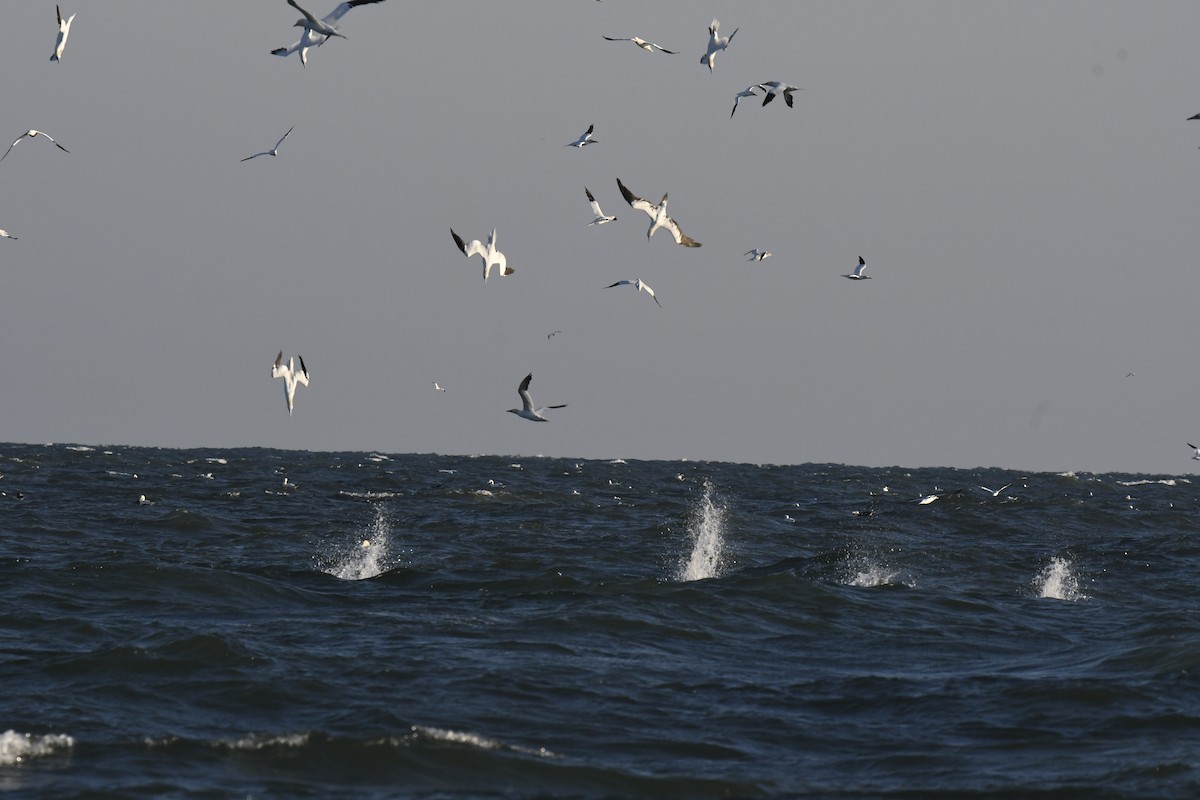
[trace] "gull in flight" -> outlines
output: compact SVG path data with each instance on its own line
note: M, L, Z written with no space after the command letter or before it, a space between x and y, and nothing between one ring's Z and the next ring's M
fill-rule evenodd
M19 238L14 236L13 236L6 231L7 230L0 229L0 238L9 238L15 240Z
M661 202L656 205L636 196L617 178L619 188L623 196L631 207L643 211L650 217L652 221L647 233L648 241L656 230L662 228L668 230L672 235L676 243L688 247L701 247L700 243L683 234L677 222L667 215L668 193L664 193Z
M1191 459L1200 461L1200 448L1198 448L1194 445L1188 442L1187 446L1192 448L1195 451Z
M446 390L442 387L440 385L437 381L433 381L433 385L436 391L438 391L445 392Z
M594 217L593 221L587 224L588 226L604 224L616 220L616 216L608 216L603 214L598 203L590 191L585 186L585 192L591 207Z
M758 96L756 90L758 88L756 84L755 86L751 86L739 92L735 96L735 103L731 112L731 119L736 110L742 97Z
M486 246L478 240L473 240L469 243L465 243L459 235L451 229L451 234L460 250L466 256L479 255L483 260L483 276L485 281L488 279L492 266L496 265L499 269L502 276L512 274L516 269L508 266L505 255L496 249L496 229L493 229Z
M654 290L640 279L630 280L624 279L616 282L605 288L611 288L623 285L634 285L639 292L644 291L655 300L661 309L661 304L657 299Z
M4 155L0 157L1 162L21 140L27 137L34 138L38 136L42 136L48 139L64 152L70 152L46 133L38 130L31 129L15 140L6 151Z
M292 131L294 127L293 125L278 141L276 145L271 150L260 152L248 157L241 159L242 162L250 160L256 157L264 155L273 156L277 156L279 147Z
M638 36L630 37L613 37L603 36L603 38L609 41L630 41L640 48L648 52L652 52L656 50L669 54L677 54L678 51L672 51L662 47L655 43L645 40Z
M715 58L718 52L725 50L739 29L735 29L728 37L719 37L718 32L719 22L715 17L709 27L710 38L707 47L707 52L702 58L700 64L708 66L711 75L714 66Z
M591 124L589 128L574 141L564 146L574 147L580 149L587 145L599 142L593 138L594 124Z
M272 369L272 378L282 377L285 381L285 396L289 414L293 414L295 393L298 382L308 387L309 383L309 378L302 356L297 356L300 362L300 367L298 372L295 367L295 359L289 359L287 364L283 364L283 354L280 350Z
M321 32L313 27L314 20L311 15L289 0L289 3L305 14L305 19L298 20L295 26L301 26L305 28L299 40L288 47L271 50L272 54L285 57L299 51L302 65L306 65L308 48L321 46L330 38L328 34ZM348 0L337 5L332 12L320 20L314 22L333 29L335 35L342 35L337 33L335 23L350 10L362 5L381 2L384 0Z
M55 49L50 58L51 61L60 61L69 33L69 29L76 14L73 14L64 21L59 8L56 4L56 11L59 28L56 42Z
M518 391L522 401L522 409L508 409L507 413L513 413L525 419L533 421L550 421L542 415L542 411L549 409L565 408L567 404L553 405L536 409L529 388L533 373L529 373L520 384Z
M756 248L743 254L751 257L747 260L754 261L760 261L773 255L770 251L769 251Z
M870 276L866 276L862 273L864 272L866 263L864 259L860 255L858 264L857 266L852 274L844 274L843 277L854 280L863 280L870 279Z
M756 86L766 93L764 97L762 105L764 106L772 101L776 95L782 93L785 101L789 108L793 108L793 92L803 90L799 87L795 87L779 81L773 81L759 84Z

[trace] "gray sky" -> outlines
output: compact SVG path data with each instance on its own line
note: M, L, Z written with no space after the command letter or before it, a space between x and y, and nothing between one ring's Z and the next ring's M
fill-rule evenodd
M722 3L553 0L497 3L395 0L354 10L341 21L345 36L311 52L308 68L268 53L297 39L296 13L282 1L65 0L63 13L78 13L61 64L49 62L56 34L53 2L12 3L5 16L3 146L31 127L47 131L72 152L26 139L0 165L0 226L20 239L2 241L0 440L9 441L723 460L755 462L1192 472L1186 441L1200 440L1196 249L1200 122L1198 3L1068 2ZM679 248L621 200L615 177L651 201L670 191L670 212L703 248ZM493 227L516 275L488 280L454 247L448 229L483 240ZM269 369L277 350L305 356L313 384L299 388L293 418ZM736 91L772 79L801 86L794 109L749 99L729 118ZM507 414L528 371L537 403L570 403L541 425ZM712 15L738 34L711 74L700 64ZM682 52L664 56L600 38L637 34ZM618 222L591 229L584 185ZM628 287L602 288L638 276L655 288L664 308ZM594 122L598 143L581 150L563 147ZM294 124L278 158L239 159L270 147ZM843 279L862 255L872 281ZM767 247L775 257L746 264L742 252ZM324 16L333 0L308 0Z

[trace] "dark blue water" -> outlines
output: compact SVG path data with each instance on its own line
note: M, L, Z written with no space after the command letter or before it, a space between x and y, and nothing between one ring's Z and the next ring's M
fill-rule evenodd
M1079 798L1200 796L1200 608L1197 486L1177 476L1023 474L998 470L900 469L441 456L0 445L0 791L27 797L548 797Z

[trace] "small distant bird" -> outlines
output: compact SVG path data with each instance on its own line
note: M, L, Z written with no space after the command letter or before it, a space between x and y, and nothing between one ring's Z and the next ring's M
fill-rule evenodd
M757 84L757 87L766 93L764 97L762 105L764 106L771 102L777 94L783 93L785 102L789 108L793 108L793 93L802 90L800 87L795 87L779 81L778 81Z
M279 148L294 128L293 125L278 141L276 145L270 150L257 153L245 158L241 159L242 162L250 160L259 156L267 155L270 156L277 156Z
M714 66L715 58L718 52L725 50L740 28L734 30L734 32L727 37L719 37L718 32L719 22L715 17L709 27L710 38L707 47L707 52L702 58L700 64L708 66L711 75Z
M590 191L585 186L585 192L595 218L587 226L600 225L616 220L616 216L608 216L603 213L598 203Z
M309 384L309 377L302 356L297 356L300 362L300 368L297 372L295 365L295 359L289 359L287 365L283 364L282 351L280 351L274 363L272 370L272 378L284 378L285 397L290 416L293 412L295 391L298 383L302 383L306 388Z
M460 250L466 256L479 255L483 260L483 276L485 281L488 279L492 266L496 265L499 269L501 275L505 276L513 273L516 269L508 266L505 255L496 249L496 229L493 229L486 246L477 240L473 240L468 244L456 233L451 229L452 236Z
M863 280L870 279L870 276L866 276L863 274L866 263L864 259L860 256L858 265L857 266L852 274L844 274L843 277L854 280Z
M1 162L21 140L27 137L34 138L38 136L42 136L48 139L55 144L58 148L64 152L69 152L68 150L46 133L38 130L31 129L18 137L10 146L3 156L0 157Z
M529 388L532 376L530 372L519 385L518 393L522 401L522 409L508 409L507 413L513 413L525 419L533 421L550 421L541 414L544 410L564 408L567 404L552 405L536 409Z
M622 195L631 207L643 211L650 217L652 221L647 233L648 241L656 230L661 228L669 231L677 244L688 247L701 247L700 243L683 234L677 222L667 215L668 193L664 194L659 204L655 204L636 196L617 178L617 182Z
M731 119L735 112L741 99L744 97L757 96L756 88L758 88L756 84L755 86L751 86L739 92L735 96L735 103L731 112Z
M661 303L657 299L655 293L652 288L640 279L630 280L624 279L616 282L604 288L611 288L623 285L634 285L639 292L644 291L661 307Z
M1128 374L1127 372L1126 378L1136 376L1136 373L1134 372L1129 372Z
M558 334L560 334L563 332L560 330L556 330L549 333L546 338L549 340L549 339Z
M305 18L297 21L294 25L304 27L300 40L287 47L272 49L271 54L285 57L299 51L301 64L306 66L309 48L321 46L331 37L316 30L309 24L310 16L293 3L290 3L305 14ZM323 18L319 22L326 25L332 26L351 9L364 5L382 2L384 0L348 0L337 5L332 12Z
M597 143L599 141L593 138L594 124L591 124L589 128L574 141L564 146L574 147L580 149L589 144Z
M433 385L436 391L438 391L445 392L446 390L442 387L441 387L437 381L433 381Z
M655 43L645 40L638 36L630 37L613 37L603 36L603 38L609 41L630 41L640 48L648 52L658 51L669 54L677 54L678 51L672 51L662 47Z
M13 236L6 231L7 230L0 229L0 238L9 238L15 240L19 238L14 236Z
M56 41L55 49L50 58L51 61L59 62L64 51L71 24L77 14L73 14L64 21L59 6L56 5L56 11L59 28Z
M979 486L979 488L989 493L994 497L997 497L1006 489L1013 484L1006 484L998 489L992 489L988 487L984 486Z
M146 495L140 493L138 500L138 505L154 505L154 502L147 499Z
M773 255L770 251L763 250L756 248L743 254L751 257L747 260L756 261L760 261Z
M1192 460L1196 460L1200 461L1200 448L1198 448L1194 445L1188 442L1187 446L1192 448L1194 451L1192 458Z

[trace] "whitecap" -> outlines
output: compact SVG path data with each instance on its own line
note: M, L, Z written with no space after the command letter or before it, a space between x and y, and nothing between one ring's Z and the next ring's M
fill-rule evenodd
M0 766L7 766L21 763L34 758L48 756L60 751L72 748L75 743L73 737L63 734L54 734L39 736L9 730L0 734Z
M1086 600L1087 596L1080 591L1078 578L1074 571L1072 561L1055 555L1034 579L1033 584L1035 590L1040 598L1074 601Z

